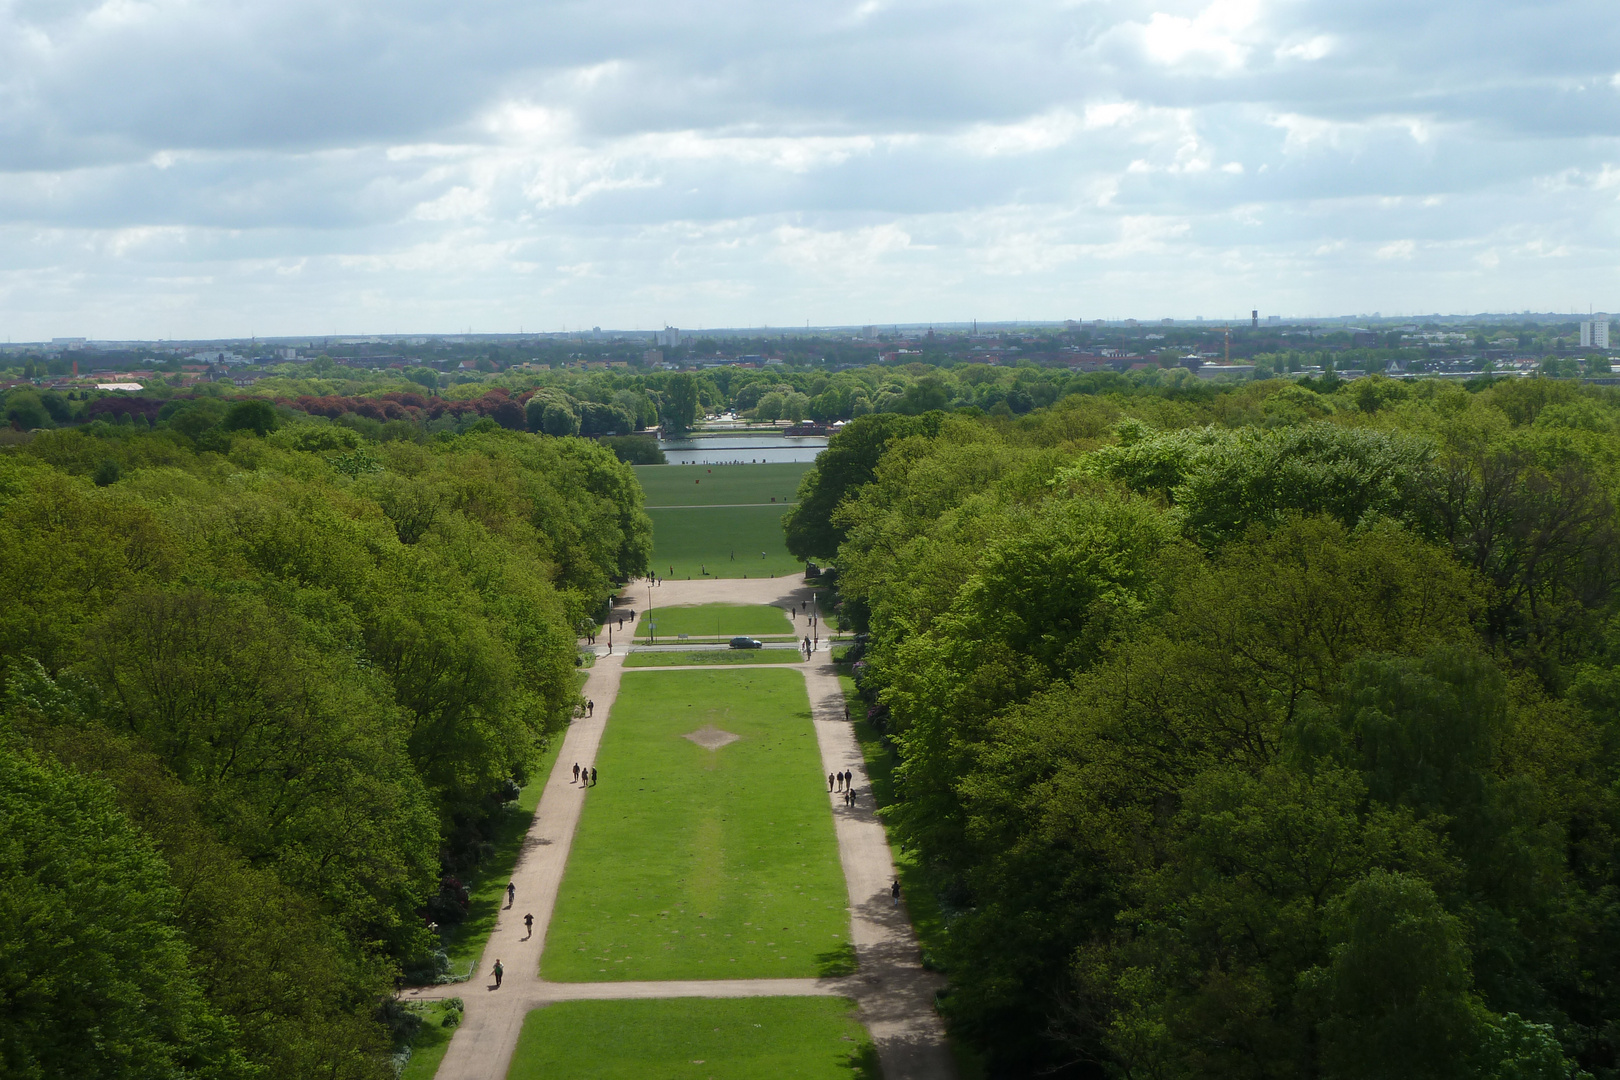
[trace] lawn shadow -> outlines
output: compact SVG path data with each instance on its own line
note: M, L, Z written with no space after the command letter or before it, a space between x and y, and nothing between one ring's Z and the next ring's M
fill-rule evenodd
M882 1080L882 1074L876 1046L869 1040L859 1045L848 1057L846 1065L853 1080Z
M855 974L857 968L855 947L852 943L844 943L830 950L816 954L817 975L821 978L843 977Z

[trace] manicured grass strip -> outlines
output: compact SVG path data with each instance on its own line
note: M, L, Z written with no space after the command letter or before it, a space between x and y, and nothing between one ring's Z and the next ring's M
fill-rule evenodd
M598 753L599 784L588 791L541 961L542 977L558 981L803 977L847 973L853 969L845 886L803 677L797 670L720 670L706 671L626 671ZM713 728L740 738L716 749L706 749L683 736Z
M507 1080L781 1080L881 1080L869 1034L854 1017L854 1003L843 998L774 997L734 999L680 999L562 1002L527 1014Z
M794 634L795 626L781 609L767 605L710 604L668 607L658 607L655 587L654 606L637 624L638 641L644 639L652 632L648 624L656 623L656 635L660 641L667 639L673 640L683 633L694 637L729 638L735 636L756 636Z
M704 665L803 663L803 654L796 650L782 649L692 651L640 652L628 654L623 665L628 668Z
M778 504L793 502L803 474L812 466L807 461L750 465L695 465L635 466L634 470L645 494L645 505L649 507L740 504L769 504L773 497Z
M539 800L563 742L564 732L558 732L531 773L529 782L520 792L518 800L506 810L490 839L496 851L475 872L468 884L470 899L467 917L458 925L446 928L441 934L452 976L458 980L469 978L483 951L505 898L505 887L510 880L524 838L532 823Z
M654 550L650 569L658 576L679 579L701 579L705 574L717 578L772 577L802 572L803 564L787 552L781 521L787 508L770 505L687 509L648 509L653 526Z
M397 1080L432 1080L447 1050L455 1028L443 1026L444 1019L451 1011L444 1002L412 1003L407 1006L422 1015L423 1025L412 1042L410 1055Z
M686 637L666 642L661 638L657 644L690 646L702 644L728 644L733 635L687 635ZM747 635L767 643L795 643L801 640L802 635L790 634L755 634ZM646 641L638 640L636 644L648 644Z

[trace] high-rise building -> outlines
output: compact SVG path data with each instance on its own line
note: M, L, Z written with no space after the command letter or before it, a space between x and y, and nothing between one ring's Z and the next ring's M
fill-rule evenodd
M1258 310L1254 308L1251 312L1251 328L1257 329L1259 325Z
M1597 348L1606 349L1610 348L1609 337L1609 320L1607 316L1599 314L1586 321L1582 321L1580 325L1580 345L1584 348Z

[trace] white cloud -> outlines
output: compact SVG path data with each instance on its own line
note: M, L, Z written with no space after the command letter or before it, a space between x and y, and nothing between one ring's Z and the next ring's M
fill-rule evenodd
M799 0L544 6L507 0L449 7L362 0L102 0L0 3L0 326L9 337L443 328L744 323L1073 314L1074 297L1117 313L1246 309L1255 294L1279 310L1479 309L1469 284L1490 268L1491 295L1580 293L1614 266L1620 151L1619 30L1593 0L1535 10L1498 0L1368 8L1316 0L1032 0L1027 4L853 0L831 7Z
M1136 28L1144 52L1151 60L1166 66L1179 65L1189 60L1212 62L1220 69L1234 69L1243 66L1252 48L1249 33L1259 18L1259 0L1216 0L1192 18L1155 11L1145 24Z
M1287 60L1318 61L1331 54L1336 44L1335 40L1331 35L1319 34L1306 39L1289 42L1279 45L1274 52L1278 59Z

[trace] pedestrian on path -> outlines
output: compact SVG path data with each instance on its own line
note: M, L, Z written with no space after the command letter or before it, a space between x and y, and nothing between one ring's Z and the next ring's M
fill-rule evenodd
M590 785L594 787L597 782L597 771L595 767L590 768Z
M575 763L573 766L573 774L574 782L578 784L581 770L579 764Z
M495 990L500 988L504 972L501 961L497 957L492 970L495 980Z
M835 789L835 774L828 774L828 784L829 792L833 792Z
M847 701L844 704L844 718L847 723L850 719L850 710Z
M895 879L892 884L890 892L891 892L892 906L897 907L900 899L901 888L898 879Z
M532 936L532 929L534 917L531 913L525 915L524 920L526 928L526 935L525 940Z
M515 900L515 884L510 881L506 889L508 897L508 903L507 907L510 908Z
M594 700L592 699L587 701L588 717L594 715Z

